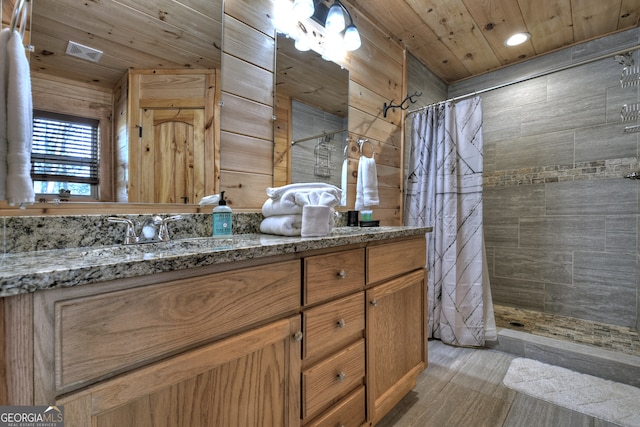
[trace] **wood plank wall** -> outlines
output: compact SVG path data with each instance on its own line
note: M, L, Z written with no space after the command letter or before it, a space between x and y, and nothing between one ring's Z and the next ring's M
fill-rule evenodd
M259 209L266 199L265 189L273 185L274 93L275 31L270 18L273 14L273 2L269 0L230 0L224 2L221 97L223 104L221 108L220 190L225 192L230 207L236 207Z

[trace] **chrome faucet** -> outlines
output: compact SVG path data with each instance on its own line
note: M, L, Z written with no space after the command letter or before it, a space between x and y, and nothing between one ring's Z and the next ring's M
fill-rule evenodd
M168 223L174 221L183 219L182 215L175 215L173 216L167 217L162 220L160 226L158 234L158 237L161 241L166 242L170 240L169 230L168 227Z
M107 221L117 223L123 223L127 225L125 233L124 244L127 245L136 244L138 241L138 237L136 236L135 227L132 220L126 218L114 217L109 217Z
M164 219L158 215L153 215L144 221L139 237L136 233L134 224L132 220L126 218L114 217L109 217L107 221L117 223L124 223L127 227L125 233L124 245L128 245L142 243L167 242L170 240L170 236L168 226L168 222L179 220L183 218L182 215L176 215L164 218Z

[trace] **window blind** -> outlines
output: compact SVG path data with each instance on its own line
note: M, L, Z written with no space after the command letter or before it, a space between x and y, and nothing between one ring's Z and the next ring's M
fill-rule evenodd
M91 184L96 186L99 181L99 158L98 154L99 124L97 120L87 119L53 113L34 111L32 152L31 156L32 164L32 178L36 181L50 181Z

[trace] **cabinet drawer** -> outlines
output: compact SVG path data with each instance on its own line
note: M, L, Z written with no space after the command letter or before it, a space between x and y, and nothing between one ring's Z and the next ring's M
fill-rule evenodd
M355 337L361 336L365 326L364 315L364 291L344 298L318 306L303 312L304 337L303 344L303 359L316 359L332 352L354 340Z
M331 254L314 256L305 258L304 264L305 268L304 279L305 288L304 299L307 305L316 303L353 292L364 288L364 249L356 249Z
M421 268L425 268L426 264L426 240L423 238L380 245L367 248L367 284L375 283Z
M87 297L65 300L55 303L55 364L56 390L65 392L98 378L110 376L213 339L299 309L301 266L300 261L287 261L263 266L178 280Z
M316 416L337 402L357 387L363 384L365 372L365 352L364 339L359 341L322 361L302 373L302 415L305 420Z
M358 427L363 426L366 420L365 405L365 390L362 385L357 390L335 405L323 414L306 425L306 427L338 426L351 427Z

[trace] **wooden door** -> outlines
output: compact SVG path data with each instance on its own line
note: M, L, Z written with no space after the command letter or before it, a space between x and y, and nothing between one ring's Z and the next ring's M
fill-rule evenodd
M426 311L426 279L424 270L418 270L382 284L366 291L367 307L366 311L367 361L367 386L369 418L375 424L415 386L416 378L426 367L427 360L425 327Z
M300 317L296 316L273 323L147 366L91 387L55 402L65 407L65 427L193 427L292 426L299 425L300 402L300 344L293 337L300 329Z
M204 127L204 109L160 108L145 108L139 113L142 120L142 162L143 180L140 184L142 201L158 203L197 203L204 195L205 154Z

